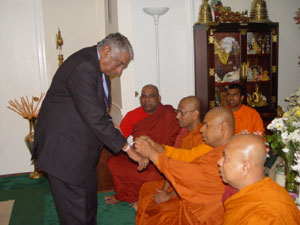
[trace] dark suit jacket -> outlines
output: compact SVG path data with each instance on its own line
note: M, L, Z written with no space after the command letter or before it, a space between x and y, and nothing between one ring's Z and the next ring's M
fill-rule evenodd
M104 92L96 45L79 51L70 56L60 67L57 71L54 77L50 87L42 104L36 127L33 154L33 158L37 158L36 167L60 179L72 184L79 184L85 181L91 170L96 168L101 149L105 145L114 152L119 152L126 142L126 140L117 129L114 128L111 118L106 111L106 107L104 99ZM106 76L107 85L110 91L110 79ZM107 104L111 105L111 99L109 96Z

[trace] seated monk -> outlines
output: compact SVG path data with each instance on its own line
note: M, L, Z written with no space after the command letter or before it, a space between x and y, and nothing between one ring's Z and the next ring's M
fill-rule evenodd
M175 109L169 105L162 105L160 96L157 87L153 85L147 85L142 88L140 99L141 106L127 113L121 122L120 128L124 136L127 137L131 135L135 138L144 135L149 136L161 144L173 145L180 129L176 117ZM151 164L142 172L137 171L135 163L130 160L125 153L121 153L116 156L112 156L107 160L107 165L112 174L114 186L114 190L117 195L106 196L105 200L107 204L115 204L121 201L133 203L137 201L139 190L144 182L163 179L163 177L155 167Z
M163 211L158 210L147 210L142 217L136 218L136 224L152 225L179 224L201 224L218 225L222 224L224 211L222 201L222 195L225 187L219 174L217 162L223 153L224 146L234 134L234 118L232 112L228 109L221 107L217 107L210 110L205 116L203 126L200 131L204 142L215 149L209 151L189 162L178 160L165 155L164 148L147 137L141 137L136 139L135 145L136 151L145 157L148 157L166 177L175 189L180 198L177 204L168 206L170 208L164 208Z
M258 225L262 224L267 225L293 225L300 224L300 213L292 199L289 195L287 191L276 183L270 178L264 176L264 165L266 157L266 147L261 137L251 134L243 134L234 136L225 148L223 157L218 162L220 167L220 171L223 181L238 189L240 191L227 199L225 203L225 212L223 225Z
M243 104L242 103L245 97L245 93L241 85L237 84L233 84L228 87L227 94L227 98L228 106L232 111L234 115L235 121L235 134L244 133L244 132L249 133L257 133L263 135L265 131L262 120L258 112L254 109L250 107ZM223 202L232 195L239 191L228 184L225 189L223 196Z
M234 115L235 121L235 134L237 134L241 132L242 131L248 131L246 132L251 133L258 132L264 134L265 130L263 124L263 122L258 112L254 109L250 107L243 104L242 103L245 97L245 94L243 89L241 85L237 84L233 84L228 87L227 94L227 96L228 108L231 109Z
M199 117L200 113L200 102L198 98L194 96L190 96L182 99L178 105L177 114L177 119L181 128L186 128L188 132L184 136L180 137L177 145L175 142L175 147L190 149L203 143L202 138L200 131L202 124ZM155 208L168 208L168 205L171 204L176 205L175 201L180 201L175 191L170 187L170 183L166 180L158 180L144 183L140 190L138 204L138 209L136 217L143 217L145 212L150 209L152 210ZM143 220L139 220L141 225L143 224Z

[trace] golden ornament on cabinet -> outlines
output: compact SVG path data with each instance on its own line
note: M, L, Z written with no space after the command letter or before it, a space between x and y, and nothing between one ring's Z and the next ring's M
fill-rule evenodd
M211 8L209 4L208 5L208 0L202 0L203 3L201 4L199 12L198 23L202 24L206 24L214 22L213 21L211 12Z
M265 0L253 0L251 7L250 20L250 22L262 23L265 22L271 22L268 17L267 6Z

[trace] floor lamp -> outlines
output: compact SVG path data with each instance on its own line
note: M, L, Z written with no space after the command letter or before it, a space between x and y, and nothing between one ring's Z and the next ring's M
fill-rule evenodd
M152 16L154 20L155 29L156 49L156 56L157 82L157 86L160 91L160 70L159 53L159 46L158 33L158 29L159 17L167 12L170 9L167 7L146 7L148 8L143 8L143 11L147 14Z

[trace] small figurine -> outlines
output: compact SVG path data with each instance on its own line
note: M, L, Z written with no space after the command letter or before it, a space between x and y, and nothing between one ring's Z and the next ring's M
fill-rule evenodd
M247 74L247 80L249 81L253 81L254 79L253 75L253 71L250 69L248 69Z
M217 17L219 13L219 12L218 8L223 5L222 4L221 0L212 0L211 2L211 6L214 12L215 17Z
M259 46L254 36L253 35L252 42L252 46L255 54L258 54L259 52Z
M255 90L252 94L253 103L256 105L258 105L262 100L262 94L260 90L259 92L259 87L257 83L255 86Z
M258 80L259 73L257 69L257 68L254 67L252 71L253 75L253 78L255 81Z
M263 71L262 81L268 81L269 80L268 71L266 70Z
M266 50L265 53L268 54L270 53L271 49L270 41L270 37L268 34L265 38L266 48L265 46Z

